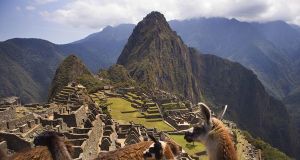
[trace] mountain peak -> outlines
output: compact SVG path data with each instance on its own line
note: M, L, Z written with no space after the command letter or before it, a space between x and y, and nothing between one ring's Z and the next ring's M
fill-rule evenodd
M192 76L190 72L186 72L186 70L191 71L191 66L189 63L189 50L178 35L172 31L168 23L162 14L158 12L151 12L140 22L138 23L118 59L117 64L123 65L129 72L130 76L139 81L142 85L153 89L158 88L180 94L184 94L184 96L194 99L195 95L192 91ZM167 61L169 65L165 65Z
M147 15L146 16L143 20L144 21L163 21L167 22L163 14L157 11L153 11Z
M73 55L70 55L64 59L57 69L54 77L52 82L49 94L49 100L50 100L65 86L70 82L77 81L79 77L84 76L91 78L93 77L91 73L86 67L83 63L77 56Z
M170 32L172 31L167 21L164 16L164 15L159 12L155 11L154 11L150 13L145 17L144 16L143 20L138 23L134 31L135 32L141 32L139 33L147 32L151 32L151 33L156 35L163 32Z
M179 36L174 32L173 32L165 18L163 14L158 12L154 11L150 13L140 21L134 29L118 60L117 63L122 65L131 64L130 61L141 60L148 56L155 57L159 57L168 55L185 54L188 49ZM172 52L172 47L174 50L179 49L175 52ZM162 50L163 47L166 50Z

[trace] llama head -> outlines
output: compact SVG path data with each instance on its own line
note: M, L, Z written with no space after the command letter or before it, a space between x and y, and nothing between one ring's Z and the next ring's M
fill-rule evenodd
M156 139L153 135L148 135L150 139L154 142L144 153L144 159L155 159L157 160L162 159L163 155L163 146L161 142Z
M212 128L213 124L212 126L211 110L203 103L198 103L198 105L200 108L201 115L203 115L203 118L196 124L186 132L185 133L184 139L189 142L196 141L200 142L205 143L205 142L207 138L208 134Z
M56 139L63 139L64 135L61 133L56 132L52 131L46 131L40 134L35 138L33 144L34 142L35 146L49 146L55 138Z

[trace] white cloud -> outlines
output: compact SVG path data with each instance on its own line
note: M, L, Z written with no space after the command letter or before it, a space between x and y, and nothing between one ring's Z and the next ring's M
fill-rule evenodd
M199 17L219 17L236 18L240 20L251 21L259 21L282 20L292 23L300 24L300 0L250 0L188 0L190 1L182 0L138 0L140 1L132 0L75 0L67 3L60 8L50 12L46 11L41 12L41 15L47 19L52 21L77 27L101 28L107 25L116 25L122 23L136 23L142 19L145 15L154 10L163 13L168 20L177 19L185 19ZM45 1L54 1L52 0L43 0ZM43 1L41 0L35 0L38 1Z
M59 1L57 0L34 0L35 4L42 5L43 5L54 2Z
M25 9L31 11L35 10L36 8L34 6L28 5L30 6L26 6Z

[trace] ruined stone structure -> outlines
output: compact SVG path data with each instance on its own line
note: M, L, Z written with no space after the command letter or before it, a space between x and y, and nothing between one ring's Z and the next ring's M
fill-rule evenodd
M103 123L101 118L102 112L97 106L89 101L87 91L83 85L71 83L60 92L55 97L50 104L46 104L42 105L38 104L28 104L23 106L17 101L9 101L14 103L8 103L5 101L1 102L0 115L9 113L10 117L3 118L0 122L0 137L1 141L0 146L4 151L8 151L10 154L32 146L33 137L46 130L50 130L64 133L67 139L73 144L74 152L72 156L75 159L91 159L96 158L100 150L99 143L102 136Z
M6 97L8 98L4 98L0 99L0 122L5 121L11 119L15 119L16 117L16 106L17 108L20 104L20 101L18 97ZM2 128L1 126L0 129Z
M178 130L188 129L193 124L197 123L199 118L192 113L197 111L197 108L191 104L188 105L181 103L177 97L168 93L159 90L155 91L156 95L147 94L132 87L114 90L109 86L98 92L88 96L85 87L79 84L71 83L66 86L51 100L49 104L31 104L21 105L17 97L0 100L0 149L11 154L19 151L23 149L32 147L32 140L40 133L46 130L56 131L64 134L69 142L73 144L74 151L72 155L73 159L81 160L96 158L100 152L114 151L126 146L149 140L148 135L152 135L158 139L163 139L166 135L158 132L155 128L147 128L140 124L128 123L124 124L120 124L116 122L107 115L102 113L101 102L106 102L107 97L120 97L130 102L132 107L143 114L146 118L164 121ZM187 153L182 152L178 158L181 159L192 159ZM249 157L255 156L257 151L253 152L249 152ZM171 132L168 134L180 134L180 132Z
M62 104L74 104L79 105L84 103L86 97L84 97L84 93L88 92L87 91L85 87L80 84L78 84L73 82L71 83L70 83L66 86L51 100L50 101L55 103Z

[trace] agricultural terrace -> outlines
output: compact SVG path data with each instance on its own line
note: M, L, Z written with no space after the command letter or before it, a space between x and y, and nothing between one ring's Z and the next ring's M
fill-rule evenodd
M161 119L163 118L147 118L136 109L132 107L131 108L131 103L121 98L108 98L107 104L111 104L109 107L112 118L120 123L127 123L131 121L135 122L133 123L141 124L148 128L156 128L161 131L170 131L175 130L167 124Z

